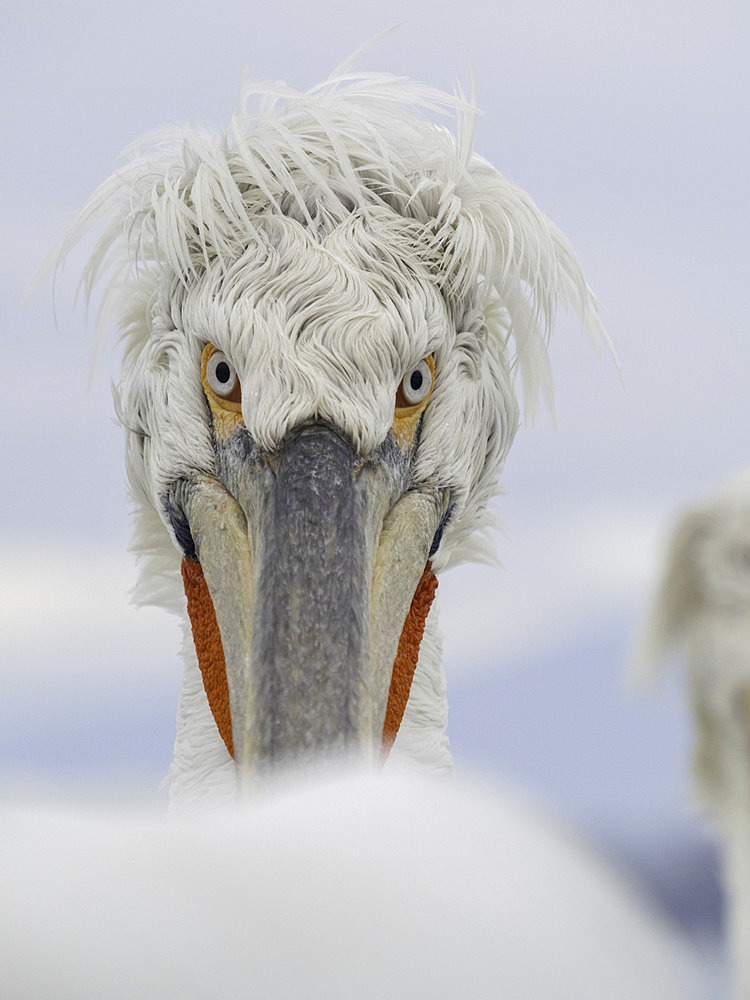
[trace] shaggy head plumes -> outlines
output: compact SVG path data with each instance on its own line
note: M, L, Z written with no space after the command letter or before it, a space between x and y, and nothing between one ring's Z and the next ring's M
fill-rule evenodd
M584 276L566 240L522 192L470 149L477 109L465 101L395 77L349 73L301 94L281 84L246 85L228 131L218 134L195 128L161 133L151 138L96 192L62 244L60 259L94 223L106 223L83 277L86 294L103 283L100 329L114 325L126 343L118 408L127 437L128 474L138 506L156 511L172 531L163 503L170 483L183 475L215 473L215 455L200 377L200 354L208 340L230 355L243 385L242 417L254 441L271 452L291 428L310 419L335 423L365 455L383 441L392 423L394 391L407 368L432 353L436 372L434 395L424 415L411 473L415 483L449 491L451 515L435 558L438 569L481 525L519 421L515 379L519 378L528 411L533 412L539 394L551 407L552 391L546 347L558 306L573 306L596 337L600 331ZM431 122L429 114L456 116L458 137Z
M525 195L470 149L477 111L473 104L388 75L355 75L348 70L304 95L279 84L247 86L226 134L193 129L153 136L96 192L59 250L60 259L89 227L105 224L82 278L86 295L103 285L98 327L115 326L124 342L123 370L116 403L126 434L126 462L136 513L136 549L142 553L140 599L179 609L179 552L195 651L188 639L172 779L172 803L233 792L281 768L314 767L352 754L364 762L396 757L433 770L449 769L446 704L435 612L419 598L421 581L479 548L471 540L487 523L486 509L519 423L518 381L532 413L540 395L551 408L552 390L546 347L558 306L573 306L595 337L601 332L581 270L566 240ZM429 118L435 114L455 117L458 137Z

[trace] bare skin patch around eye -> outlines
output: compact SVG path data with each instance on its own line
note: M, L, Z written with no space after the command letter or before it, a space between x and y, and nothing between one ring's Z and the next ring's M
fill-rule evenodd
M429 389L424 399L415 404L410 405L404 393L404 379L397 391L393 422L391 430L402 450L408 450L413 443L420 418L430 400L434 385L435 367L433 355L429 355L421 362L422 367L426 364L429 369Z
M395 416L391 430L402 450L408 450L412 445L422 411L421 410L408 416L400 418Z
M201 362L201 374L204 392L212 413L213 425L217 440L223 441L232 436L243 423L241 403L241 388L238 379L235 390L226 399L219 396L212 388L208 380L207 371L209 362L213 355L219 353L217 348L209 342L204 349Z
M211 409L215 434L218 441L225 441L235 433L239 427L243 426L243 418L241 412L231 411L221 408L208 396L209 405Z

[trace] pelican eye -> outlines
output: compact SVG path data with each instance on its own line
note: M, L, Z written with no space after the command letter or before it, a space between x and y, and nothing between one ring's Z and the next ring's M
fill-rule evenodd
M432 391L434 379L434 357L430 355L414 366L405 374L397 390L395 408L395 417L401 418L413 415L423 409Z
M236 371L223 353L218 351L210 357L206 369L206 378L210 388L218 395L223 398L230 398L238 382Z
M208 396L225 409L241 410L241 385L236 370L225 354L209 343L204 350L202 361L202 377L204 388Z

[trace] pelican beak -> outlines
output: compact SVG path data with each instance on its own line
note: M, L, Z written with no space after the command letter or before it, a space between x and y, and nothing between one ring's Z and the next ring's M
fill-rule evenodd
M407 645L413 673L425 619L436 584L427 560L443 512L441 498L430 492L407 492L409 459L390 437L374 455L362 460L342 432L317 423L294 429L271 456L261 454L244 429L218 445L219 479L184 480L172 491L170 511L177 535L186 551L183 573L195 643L209 701L220 731L243 776L297 764L305 766L353 754L370 760L395 738L411 680L394 675L394 665Z

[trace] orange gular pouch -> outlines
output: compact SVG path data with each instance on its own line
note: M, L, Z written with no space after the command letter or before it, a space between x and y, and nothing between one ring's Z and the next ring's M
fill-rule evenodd
M393 668L382 736L381 755L381 763L385 761L396 738L401 724L408 700L428 614L436 593L438 581L432 570L432 563L428 562L417 586L403 627Z
M185 557L182 561L182 574L195 648L210 708L222 738L230 755L234 757L229 695L223 646L212 600L199 561ZM416 589L403 627L393 668L381 743L381 763L385 761L398 733L408 700L428 614L436 592L438 581L432 570L432 563L428 562Z
M230 704L225 659L220 632L213 604L200 563L196 560L184 556L181 568L195 648L210 708L222 738L230 755L234 757Z

